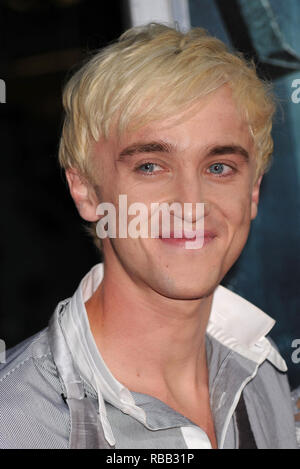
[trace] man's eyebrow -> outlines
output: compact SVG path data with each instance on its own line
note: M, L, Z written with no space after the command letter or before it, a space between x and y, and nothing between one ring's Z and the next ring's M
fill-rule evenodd
M149 142L137 142L124 148L119 154L119 158L121 159L127 156L131 156L136 154L145 153L149 153L160 152L169 153L172 151L173 147L169 144L165 142L159 141L153 141Z
M230 154L237 154L243 157L243 158L247 163L249 160L249 154L247 150L241 146L239 145L232 144L228 145L220 145L214 146L209 148L207 155L208 157L210 156L214 156Z
M153 153L157 152L170 153L175 150L174 149L173 145L163 141L153 141L149 142L137 142L124 148L119 154L119 158L122 159L125 157L143 153ZM206 156L208 157L215 156L219 156L229 154L236 154L242 156L247 163L249 160L249 154L247 150L241 146L236 144L226 144L224 145L218 145L210 146L207 151Z

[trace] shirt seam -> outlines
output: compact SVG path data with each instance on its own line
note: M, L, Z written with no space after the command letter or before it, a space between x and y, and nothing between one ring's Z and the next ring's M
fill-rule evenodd
M223 370L223 369L226 365L229 359L234 353L234 351L233 350L229 350L227 355L226 356L223 360L214 379L214 382L210 391L209 391L211 396L212 396L215 390L217 383L218 378L221 372L222 374Z
M34 363L35 357L31 356L25 359L17 364L15 367L8 371L5 375L0 378L0 382L4 382L5 378L6 379L12 374L20 368L30 360L32 360ZM49 352L47 353L42 355L37 358L39 359L44 358L49 356L50 354L51 356L51 352Z
M240 436L239 434L237 422L236 409L235 410L232 417L233 424L234 440L235 449L238 449L240 444ZM226 439L225 437L224 444Z

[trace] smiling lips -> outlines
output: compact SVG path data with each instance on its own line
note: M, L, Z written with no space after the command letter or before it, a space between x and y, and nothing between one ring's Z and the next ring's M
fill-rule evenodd
M159 237L160 240L171 245L179 247L186 247L186 242L195 243L197 239L202 242L201 243L201 247L203 247L212 241L216 236L215 232L209 231L203 231L205 232L198 233L198 237L196 232L191 232L186 233L188 232L183 233L183 236L179 238L175 238L175 233L173 232L169 234L171 235L167 237L163 237L161 234ZM204 233L204 238L203 236ZM203 245L202 243L203 240Z

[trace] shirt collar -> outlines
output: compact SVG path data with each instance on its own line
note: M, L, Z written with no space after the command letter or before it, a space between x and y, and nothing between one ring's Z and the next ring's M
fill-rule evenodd
M276 321L269 316L260 309L239 295L219 284L214 293L209 323L208 322L207 332L224 345L245 357L259 364L266 359L268 360L281 371L287 371L287 367L285 362L281 356L266 337L274 325Z
M70 350L79 372L82 378L91 385L96 390L98 397L99 414L106 439L111 446L115 445L115 439L110 425L107 418L106 408L104 400L110 403L124 412L131 415L144 424L146 423L146 415L144 410L136 405L133 397L129 390L117 380L114 377L106 365L98 349L91 331L84 303L89 299L102 280L103 276L103 264L96 264L91 270L82 280L78 288L64 310L60 320L63 331Z
M224 345L231 349L256 362L260 362L265 358L272 362L276 367L282 371L286 371L287 367L285 362L277 351L265 337L273 327L276 321L250 302L236 293L221 285L215 289L207 332ZM104 273L104 265L101 263L94 266L88 274L83 279L75 295L77 298L77 309L85 312L85 308L84 304L92 295L102 281ZM88 321L86 320L86 327L88 335L91 336ZM109 379L110 372L106 367L105 373ZM86 318L86 312L83 316Z
M81 376L97 390L99 401L99 411L106 437L110 443L115 444L106 415L104 400L146 424L146 415L143 409L137 406L131 393L126 387L116 380L106 365L97 347L91 332L85 306L85 302L89 299L102 281L104 273L104 267L102 263L94 266L82 280L78 288L66 307L61 319L61 323L67 341L75 362L79 369ZM265 337L275 323L273 319L251 303L235 293L220 285L216 289L214 293L210 318L207 329L208 333L223 345L249 359L257 363L262 363L266 358L282 371L287 369L285 362L276 350Z
M130 405L134 405L134 401L129 390L117 380L114 377L106 365L98 349L91 331L85 307L85 303L92 295L102 280L103 276L103 264L96 264L91 270L82 280L78 288L68 304L61 320L61 323L65 333L66 338L79 369L82 376L88 382L92 384L96 389L100 387L105 400L118 407L122 404ZM124 405L121 405L123 411Z

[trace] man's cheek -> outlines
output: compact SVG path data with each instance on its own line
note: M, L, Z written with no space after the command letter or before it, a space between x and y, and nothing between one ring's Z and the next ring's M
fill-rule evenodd
M233 215L237 222L238 223L244 223L250 218L251 204L251 200L250 196L247 194L245 195L240 195L237 197L233 196L233 200L232 207L231 205Z
M232 232L232 234L238 231L242 233L249 231L250 219L250 205L244 200L240 199L234 201L234 203L229 204L224 208L224 212L225 218L230 231Z

